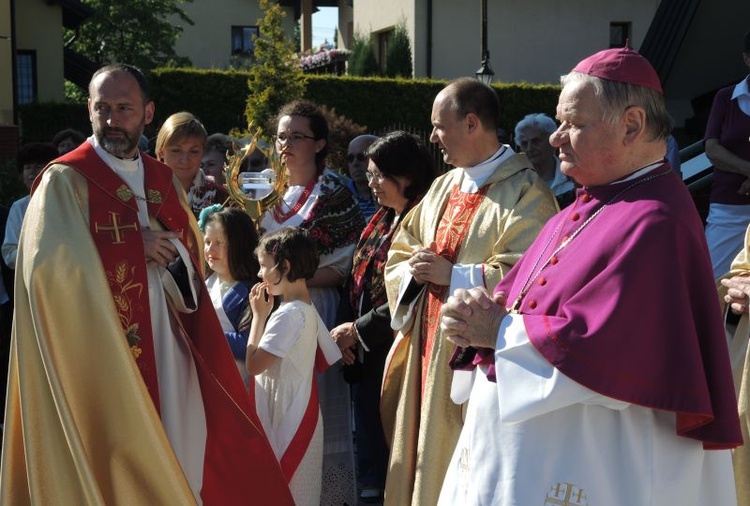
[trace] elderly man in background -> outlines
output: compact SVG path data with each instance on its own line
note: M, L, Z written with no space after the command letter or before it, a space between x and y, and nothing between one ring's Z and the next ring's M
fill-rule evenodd
M553 195L534 171L529 160L498 141L496 133L499 110L498 99L493 89L475 79L463 78L452 82L435 97L431 118L433 129L430 140L439 146L445 162L457 167L434 181L424 198L403 220L391 246L385 272L393 328L398 331L385 367L381 406L384 430L391 449L385 496L386 504L432 505L437 502L440 480L444 475L463 423L461 406L451 402L449 395L452 375L447 362L454 348L446 342L439 328L439 309L452 290L484 284L490 288L499 281L531 243L543 225L558 210Z
M564 78L556 114L561 124L550 140L560 153L563 172L581 184L575 202L551 220L519 262L490 295L484 287L457 291L442 308L441 328L460 349L451 364L473 380L466 420L441 492L440 503L470 505L589 504L615 506L736 504L730 450L742 443L726 343L701 220L683 183L664 159L671 124L657 74L645 58L629 48L604 50L583 60Z
M347 172L353 183L353 192L366 222L373 216L378 207L370 189L367 177L368 158L365 154L369 146L379 137L372 135L360 135L351 140L348 146L347 159Z
M557 130L557 125L553 119L542 113L528 114L515 125L515 145L529 158L538 174L548 185L554 194L560 207L564 208L575 200L575 185L560 169L560 162L556 154L556 148L550 144L550 135Z

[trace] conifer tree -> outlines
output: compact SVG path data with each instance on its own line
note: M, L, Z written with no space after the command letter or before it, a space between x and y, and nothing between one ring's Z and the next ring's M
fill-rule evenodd
M374 76L380 73L374 51L374 46L370 37L356 32L353 37L352 48L348 66L348 74L356 76Z
M390 39L386 53L386 69L385 74L389 77L396 77L411 78L413 74L413 68L410 41L406 29L405 24L402 20L396 27Z
M299 66L292 42L285 34L282 24L285 13L275 0L259 0L259 4L265 15L257 21L260 34L255 39L255 63L249 71L248 87L250 92L246 104L245 115L248 122L261 127L268 133L274 117L279 109L288 102L303 96L305 88L305 82L303 73Z

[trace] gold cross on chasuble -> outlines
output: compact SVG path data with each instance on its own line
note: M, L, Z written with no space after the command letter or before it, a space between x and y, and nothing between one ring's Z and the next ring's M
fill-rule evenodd
M111 232L114 239L113 244L123 244L122 235L121 231L129 230L138 231L138 223L134 222L128 225L123 225L119 223L119 213L110 211L109 214L111 219L110 222L111 226L100 225L99 223L95 223L95 232Z

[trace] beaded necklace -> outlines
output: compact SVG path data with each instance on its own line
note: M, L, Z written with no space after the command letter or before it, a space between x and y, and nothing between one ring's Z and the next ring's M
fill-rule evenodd
M306 186L296 203L285 213L281 211L281 206L283 201L283 197L272 210L272 214L274 218L279 224L284 222L297 213L306 202L311 194L314 187L317 182L317 178L315 176Z

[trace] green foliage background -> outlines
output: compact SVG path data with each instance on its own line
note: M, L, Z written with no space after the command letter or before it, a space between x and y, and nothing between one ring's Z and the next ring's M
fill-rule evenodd
M442 80L341 76L321 76L305 76L303 97L329 107L372 132L399 126L416 129L429 130L432 103L436 94L447 84ZM199 117L209 132L227 132L236 128L243 129L248 127L243 113L246 104L248 72L228 70L160 69L149 75L156 110L154 121L149 130L151 136L169 115L182 110L191 111ZM85 104L47 104L25 104L19 108L23 141L47 141L62 128L70 126L88 134L91 130ZM500 83L492 85L498 94L501 107L499 124L509 132L524 115L533 112L542 112L554 116L560 87L556 85L535 85L524 83Z
M144 70L167 66L184 66L190 64L190 59L176 55L174 44L183 29L169 21L176 16L185 24L193 25L193 21L184 12L180 5L194 1L187 0L81 0L94 10L94 14L80 28L80 32L73 41L71 49L98 63L127 62ZM70 40L74 34L69 31L66 35L66 40Z
M389 77L398 77L411 78L413 74L413 66L410 42L405 26L405 22L400 22L396 27L389 42L386 55L386 68L385 75Z
M356 76L374 76L379 75L380 71L375 55L374 45L372 39L368 36L356 32L353 37L351 52L348 62L348 67L347 71L349 75Z
M282 26L282 21L285 15L279 4L271 0L260 0L259 4L265 15L257 20L261 36L255 38L255 63L249 71L247 82L249 92L245 109L246 123L257 125L268 131L277 112L283 105L302 96L305 88L304 75L296 61L296 56L293 45L287 38Z
M329 116L332 125L331 152L330 161L333 167L340 168L346 148L346 141L343 137L364 131L378 134L397 129L406 130L417 135L427 142L431 128L430 116L434 97L445 85L447 81L437 80L370 77L308 75L298 81L303 90L302 96L335 111L336 122ZM154 121L147 127L146 135L153 139L164 120L171 114L184 110L192 112L203 122L209 133L239 131L245 131L248 126L245 115L248 93L248 72L229 70L159 69L148 75L156 107ZM49 141L56 132L68 126L90 135L91 130L85 103L24 104L20 109L22 141ZM531 112L542 112L554 116L560 87L556 85L534 85L523 83L493 84L501 103L500 126L509 132L522 117ZM10 173L8 179L0 178L0 183L5 187L7 181L15 182L17 175ZM340 139L334 137L336 132L340 133Z

